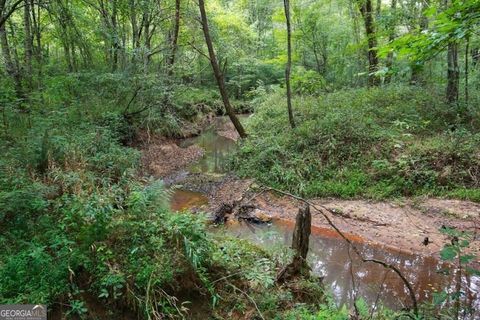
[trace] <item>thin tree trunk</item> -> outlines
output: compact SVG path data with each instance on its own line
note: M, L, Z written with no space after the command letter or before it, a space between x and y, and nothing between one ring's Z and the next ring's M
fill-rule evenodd
M464 90L465 94L465 102L466 106L468 106L469 100L469 87L468 89L469 83L469 51L470 39L468 36L466 40L465 57L465 86Z
M359 5L360 11L364 21L365 30L367 38L368 46L368 61L369 65L368 72L368 82L369 86L376 86L380 84L380 80L376 74L378 70L377 40L376 32L374 22L374 16L372 4L372 0L360 0Z
M377 0L376 7L376 15L377 17L380 16L381 10L381 6L382 0Z
M132 54L131 61L133 65L133 69L136 70L137 68L137 64L138 58L140 55L140 33L138 24L137 17L136 5L135 0L130 0L129 3L130 15L130 19L132 34L131 33L132 39ZM123 39L124 43L127 39ZM123 46L125 47L125 43Z
M393 53L392 51L388 53L386 61L387 73L386 77L385 78L385 83L389 83L391 82L393 61ZM396 26L394 21L390 22L393 24L389 26L389 39L388 37L390 44L395 38L395 28ZM396 6L397 0L391 0L391 10L392 14L396 15Z
M167 61L167 71L169 76L173 76L173 68L175 61L176 53L178 45L178 39L180 27L180 18L181 0L175 0L175 12L174 27L172 39L171 44L171 51Z
M32 89L32 70L33 42L31 28L31 22L30 1L26 0L24 2L24 49L25 71L25 77L27 81L28 87L30 89Z
M0 44L7 74L13 79L15 91L17 98L22 99L24 98L24 95L22 85L21 75L17 67L13 61L11 55L10 47L8 42L8 38L5 26L3 23L0 27Z
M242 125L237 117L234 112L234 110L231 105L229 99L222 74L216 57L209 31L207 15L206 14L204 0L199 0L199 11L200 9L202 27L203 31L209 54L209 58L218 87L227 113L230 119L235 127L241 138L245 138L247 135Z
M20 6L24 0L17 0L13 3L7 8L6 4L6 0L0 0L0 26L4 26L9 18Z
M410 83L411 85L415 85L421 83L421 74L423 70L424 66L424 62L422 61L415 61L415 62L411 64L411 74ZM425 10L427 10L429 6L430 2L430 0L426 0L422 1L422 6L421 11L422 11L419 24L420 32L424 32L423 31L428 29L428 19L426 15L425 14Z
M117 0L111 0L112 2L111 24L111 33L113 34L109 35L113 38L112 41L112 72L113 72L117 71L118 67L118 58L119 50L120 46L119 45L117 15Z
M39 81L41 81L43 69L42 44L41 39L41 17L40 13L42 2L41 0L37 0L37 11L35 11L35 4L34 0L30 0L30 2L32 13L32 23L33 33L35 40L36 44L33 48L36 61L37 65Z
M459 73L458 58L458 43L453 42L448 45L447 59L448 67L447 77L447 81L446 98L448 103L453 104L458 101L459 89L459 78L460 71Z
M291 69L292 56L291 35L290 7L289 0L284 0L284 7L286 20L287 32L287 62L285 72L286 81L287 99L287 105L289 121L291 128L295 128L295 122L293 113L292 102L291 85L290 81Z

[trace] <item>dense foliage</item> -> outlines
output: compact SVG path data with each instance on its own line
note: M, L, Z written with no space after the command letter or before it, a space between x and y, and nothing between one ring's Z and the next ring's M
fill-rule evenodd
M273 316L291 308L299 298L292 295L289 288L274 288L275 270L284 260L284 254L267 253L246 242L208 233L203 215L173 214L168 209L168 193L159 181L150 181L145 185L137 179L138 151L120 145L119 125L116 118L108 114L103 117L103 125L86 121L78 122L61 113L55 112L41 117L28 131L23 141L4 141L1 146L5 152L1 161L0 222L0 244L4 249L0 256L0 303L28 303L32 301L48 304L53 316L58 312L88 318L100 317L105 319L122 316L152 318L185 316L190 308L210 315L212 307L222 318L225 311L252 309L250 294L254 296L262 311ZM323 302L323 291L317 283L308 281L298 284L303 296L311 296L309 306L317 310ZM269 296L263 296L263 291L275 289ZM47 124L55 124L54 129L46 130ZM249 292L248 296L240 295L245 290Z
M378 89L341 91L320 96L303 96L295 99L299 126L292 132L283 130L288 124L282 94L277 93L267 97L257 108L250 122L251 138L244 142L234 158L234 164L242 175L255 177L263 183L310 197L332 196L345 198L360 197L381 198L399 196L427 195L434 196L449 196L480 201L479 184L480 179L478 151L480 147L478 108L468 108L462 116L458 115L456 107L452 107L438 100L438 92L427 93L423 90L411 87L391 86Z

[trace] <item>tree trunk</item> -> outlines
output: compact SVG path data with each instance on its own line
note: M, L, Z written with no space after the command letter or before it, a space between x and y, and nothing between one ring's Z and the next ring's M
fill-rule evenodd
M230 119L235 127L241 138L245 138L247 135L242 125L235 114L233 108L230 103L229 99L225 85L222 72L221 72L215 53L209 31L207 15L206 14L204 0L199 0L199 8L200 10L202 27L209 54L209 58L213 71L226 111Z
M294 256L292 262L282 269L277 276L277 281L282 282L289 280L300 275L308 275L309 269L307 262L307 258L309 247L309 239L311 232L311 214L309 205L305 205L304 207L299 209L296 219L292 242L292 248L294 251Z
M7 8L7 5L6 0L0 0L0 26L5 26L6 23L10 16L19 8L23 1L24 0L17 0L14 2Z
M411 69L411 76L410 83L411 85L415 85L419 83L421 83L421 74L423 70L424 66L424 62L422 60L421 62L417 61L410 65ZM429 6L430 0L425 0L423 1L422 2L422 7L421 11L422 11L419 24L420 32L424 32L423 31L428 29L428 19L426 15L425 14L425 10L427 10Z
M446 99L449 104L453 104L458 101L459 89L459 82L460 74L459 70L458 61L458 43L453 42L448 45L447 60L448 65L447 80Z
M466 106L468 106L469 100L469 53L470 41L470 37L468 36L466 40L465 55L465 86L464 90L465 98L465 102Z
M376 74L378 70L377 40L374 21L374 16L372 4L372 0L359 0L359 5L360 11L364 21L365 30L367 38L368 46L368 61L369 65L368 72L368 82L369 86L376 86L380 84L380 80Z
M393 61L393 52L389 52L387 56L386 63L387 70L387 74L385 78L385 83L389 83L391 82ZM391 21L392 25L389 26L389 33L388 37L390 44L395 38L395 30L396 24L395 26L395 21ZM391 14L397 15L396 14L396 4L397 0L391 0Z
M171 51L167 61L167 72L169 76L173 76L173 68L175 61L176 53L178 45L177 46L180 27L180 10L181 0L175 0L175 11L174 28L171 43Z
M24 49L25 71L25 77L27 80L28 89L32 89L32 71L33 41L31 29L30 0L25 0L24 3Z
M311 215L310 208L307 204L305 207L300 209L296 217L296 222L292 242L292 248L295 252L295 257L304 261L306 261L307 256L309 247L309 239L311 232Z
M24 95L22 85L21 75L17 67L13 61L11 55L5 24L1 24L0 27L0 44L7 74L11 77L14 83L14 87L17 98L22 99L24 98Z
M113 38L112 41L112 72L113 72L117 71L118 67L119 44L117 20L117 0L112 0L111 26L111 33L113 34L109 35Z
M148 67L150 63L151 53L151 39L153 35L155 28L155 24L151 29L150 22L150 18L148 18L145 23L144 30L144 35L145 33L144 39L144 43L145 49L143 55L143 61L144 65L143 69L144 73L148 73Z
M30 4L32 13L32 24L33 34L32 38L34 38L36 44L33 48L35 58L37 66L39 81L42 77L43 61L42 51L41 32L41 28L40 21L41 17L40 13L42 2L41 0L37 0L37 10L35 10L35 4L34 0L30 0Z
M284 7L286 20L287 32L287 61L285 73L286 79L287 101L287 105L289 121L291 128L295 128L295 122L293 114L291 88L290 78L291 70L292 55L291 36L290 7L289 0L284 0Z

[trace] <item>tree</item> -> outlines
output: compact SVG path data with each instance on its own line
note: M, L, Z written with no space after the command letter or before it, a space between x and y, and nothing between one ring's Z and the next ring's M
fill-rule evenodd
M5 24L0 24L0 44L7 74L12 78L14 85L15 91L17 98L22 99L24 98L24 94L23 90L21 73L18 67L18 64L13 61L11 53L10 45L9 45L7 32Z
M458 45L455 41L448 44L447 59L447 79L446 98L448 103L452 104L458 102L459 90L459 84L460 74L458 62Z
M31 91L32 87L32 68L33 46L33 42L31 22L30 11L31 11L30 6L30 0L25 0L23 5L24 9L24 48L25 70L25 77L27 80L28 87Z
M425 12L428 8L430 4L430 0L423 0L421 6L421 11L419 19L419 32L422 33L427 30L428 30L429 24L428 18L425 13ZM424 62L420 61L415 61L415 62L411 64L411 75L410 84L414 85L418 84L421 80L420 76L422 71L424 67Z
M287 96L287 105L289 121L291 128L295 128L295 122L293 114L292 105L291 88L290 79L292 59L291 31L290 7L289 0L284 0L284 7L286 20L287 32L287 62L285 72L285 76Z
M0 0L0 27L4 26L9 17L18 9L24 0L11 1L7 0Z
M376 73L378 70L378 63L379 63L377 51L377 36L375 27L373 6L372 5L372 0L357 0L360 12L362 16L364 21L364 25L367 38L368 48L368 65L369 63L368 72L368 82L369 86L376 86L380 84L380 80Z
M170 54L167 61L167 66L168 70L167 71L169 76L173 76L173 68L175 61L176 53L178 46L178 41L180 26L180 17L181 1L179 0L175 0L175 16L174 20L173 33L171 36L171 43Z
M218 87L227 113L231 121L235 127L241 138L245 138L247 135L244 129L237 116L235 115L234 110L230 103L224 80L222 71L220 69L213 46L209 30L208 21L205 8L204 0L199 0L199 8L201 16L201 22L202 28L209 54L209 58Z
M389 22L390 24L388 28L388 37L389 43L393 42L396 36L395 30L396 26L396 8L397 0L391 0L391 4L390 9L391 9L390 16L391 18ZM386 63L387 72L388 72L385 78L385 83L390 83L392 74L391 70L393 65L393 51L389 51L387 56Z
M480 24L480 1L453 1L449 3L442 2L436 6L432 5L429 15L433 18L428 28L421 33L411 34L406 34L395 41L393 45L397 50L402 51L408 55L413 64L422 65L426 61L431 60L439 54L447 51L447 77L446 100L450 103L457 103L459 94L459 81L460 75L458 59L458 47L461 40L468 39L477 31Z

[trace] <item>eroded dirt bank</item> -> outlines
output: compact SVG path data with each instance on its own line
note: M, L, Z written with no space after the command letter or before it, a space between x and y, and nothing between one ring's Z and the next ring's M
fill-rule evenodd
M336 226L355 240L400 251L428 256L437 255L445 243L451 241L438 230L443 226L474 232L475 238L470 248L478 254L480 250L480 237L475 234L480 232L480 204L467 201L423 198L388 201L350 200L332 199L311 199L312 203L323 206L331 210L329 215ZM146 143L140 145L143 153L142 161L145 171L154 176L166 180L168 185L180 187L185 190L199 192L193 199L188 199L188 203L181 203L189 196L184 193L174 209L191 209L195 211L204 211L214 214L227 205L236 208L243 206L250 206L250 213L262 220L279 219L285 223L293 223L300 204L297 200L270 191L259 193L260 188L251 180L242 180L229 173L223 174L212 172L188 172L187 167L200 159L205 152L199 146L194 144L187 147L180 147L180 140L162 138L154 136ZM314 211L313 224L315 232L332 233L332 228L321 215ZM216 131L218 135L234 140L238 137L231 125L223 123ZM226 218L232 224L238 217L238 211L226 208Z

